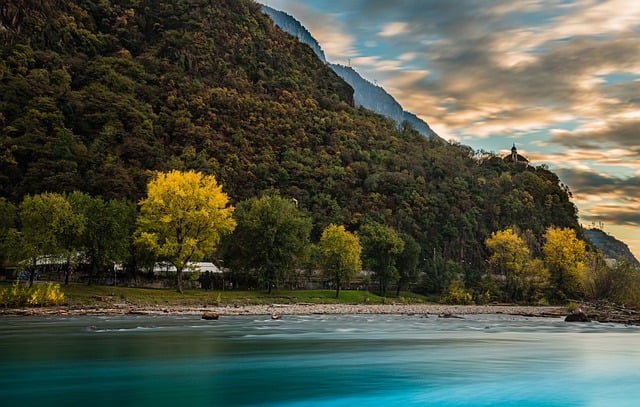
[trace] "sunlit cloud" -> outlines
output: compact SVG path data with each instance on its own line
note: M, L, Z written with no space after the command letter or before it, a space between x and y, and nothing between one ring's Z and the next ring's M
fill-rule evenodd
M599 2L584 2L590 4L563 19L557 29L559 35L563 34L567 36L605 34L632 30L637 26L640 19L640 3L634 0L610 0Z
M618 204L609 204L597 205L590 207L587 213L584 217L587 219L600 219L612 223L624 225L640 226L640 202L636 202L634 206L622 206Z
M579 145L600 150L604 147L611 146L626 147L626 149L620 149L619 153L627 155L631 158L638 159L637 155L640 151L640 119L626 119L613 117L611 121L596 121L584 124L578 127L573 131L557 131L553 132L550 142L565 146L572 146Z
M596 150L597 149L583 149L578 148L574 149L570 149L549 153L531 152L528 157L531 161L540 162L553 163L560 168L587 168L591 169L595 166L607 167L608 166L618 166L633 169L640 169L640 163L636 154L630 151L622 149Z
M377 34L382 37L389 37L396 36L407 33L408 29L408 24L404 22L392 22L384 25L382 28L382 30Z
M408 52L398 56L398 59L405 62L410 61L416 58L417 57L417 53L413 52Z

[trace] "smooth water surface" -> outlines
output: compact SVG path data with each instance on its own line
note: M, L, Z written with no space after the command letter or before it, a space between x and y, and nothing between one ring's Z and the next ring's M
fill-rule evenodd
M89 406L162 406L166 405L209 406L637 406L640 401L640 328L609 324L568 324L559 319L530 318L501 315L466 316L462 319L442 319L435 316L377 315L330 315L284 316L280 321L264 316L223 316L217 321L203 321L197 316L40 317L0 318L0 404L4 406L76 405Z

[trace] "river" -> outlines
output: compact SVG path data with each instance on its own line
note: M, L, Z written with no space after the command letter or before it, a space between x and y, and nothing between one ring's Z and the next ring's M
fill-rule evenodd
M4 406L297 406L636 406L640 397L640 327L593 323L565 323L562 319L491 315L466 315L461 318L441 318L431 315L284 315L279 321L266 316L222 316L218 321L205 321L196 316L7 317L0 319L0 404Z

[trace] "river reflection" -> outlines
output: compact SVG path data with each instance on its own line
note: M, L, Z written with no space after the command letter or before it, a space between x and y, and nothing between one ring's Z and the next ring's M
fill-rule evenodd
M197 316L127 317L0 318L0 403L5 406L44 405L98 405L283 406L529 406L635 406L640 398L640 328L609 324L567 324L560 319L516 317L503 315L465 316L461 319L440 319L435 316L373 315L330 315L284 316L280 321L263 316L222 317L217 321L203 321Z

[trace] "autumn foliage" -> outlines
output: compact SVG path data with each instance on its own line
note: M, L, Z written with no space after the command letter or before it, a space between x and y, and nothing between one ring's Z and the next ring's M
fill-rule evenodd
M208 176L192 171L184 172L172 171L168 173L158 173L153 180L149 182L147 197L140 201L140 213L136 235L136 243L155 253L159 258L164 259L174 265L177 271L177 283L178 291L182 291L182 272L189 262L200 261L205 255L213 253L222 236L232 232L236 224L232 216L234 208L228 205L228 198L213 176Z

